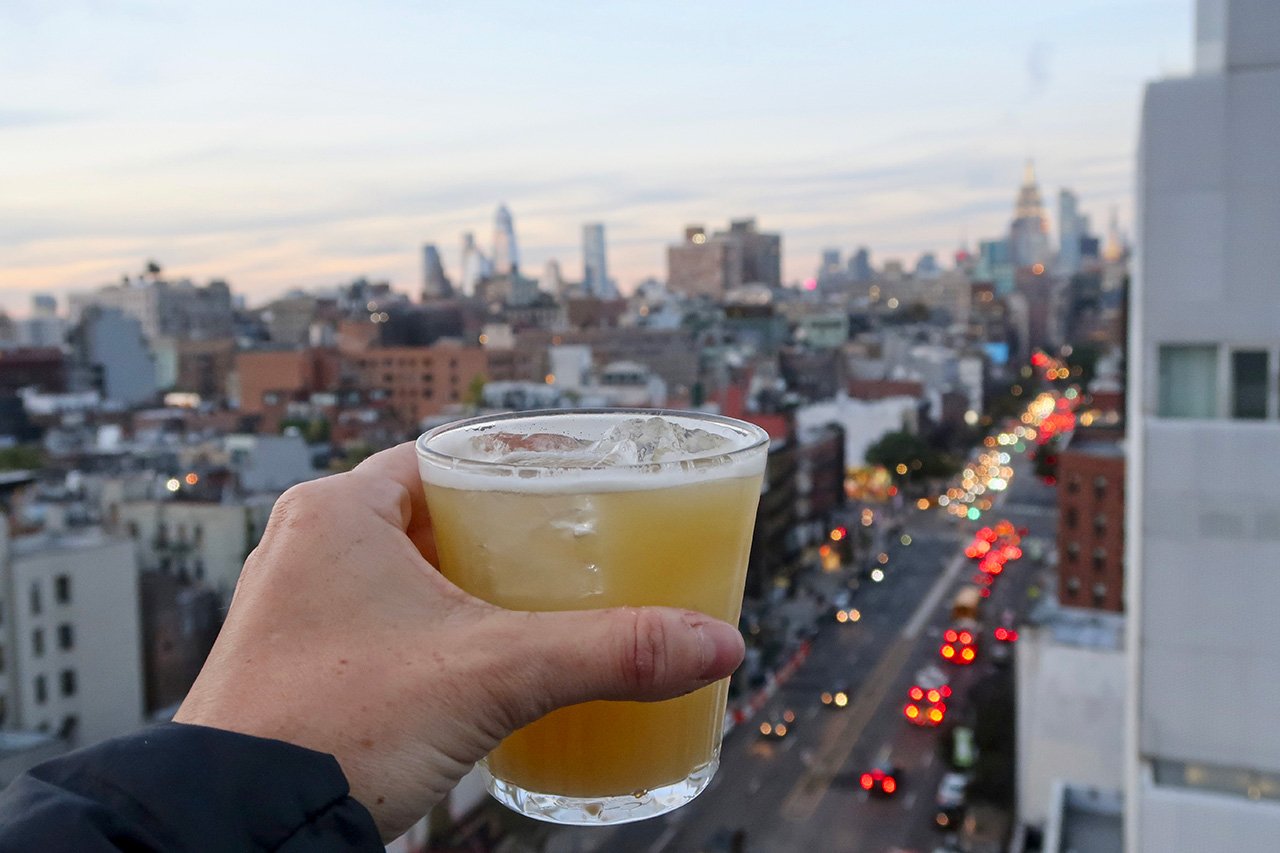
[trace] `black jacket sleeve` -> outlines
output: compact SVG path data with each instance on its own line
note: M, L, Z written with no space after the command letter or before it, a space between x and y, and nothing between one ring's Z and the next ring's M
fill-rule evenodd
M0 793L0 853L131 851L277 851L281 853L383 853L384 848L369 812L350 796L348 783L334 757L283 742L204 727L169 723L77 751L33 768Z

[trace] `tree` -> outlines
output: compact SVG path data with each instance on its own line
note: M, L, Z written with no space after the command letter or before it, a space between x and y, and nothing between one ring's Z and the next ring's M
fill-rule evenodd
M887 433L878 441L869 447L865 457L868 464L885 467L897 482L911 481L915 482L952 476L960 468L954 460L931 445L917 434L905 431Z
M486 382L486 377L482 374L477 374L471 379L463 401L469 408L478 409L481 405L483 401L483 395Z

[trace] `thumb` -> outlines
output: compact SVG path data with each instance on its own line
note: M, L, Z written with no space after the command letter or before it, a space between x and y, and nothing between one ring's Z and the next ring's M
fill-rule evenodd
M502 617L520 621L520 644L508 644L511 655L518 656L527 673L522 685L511 684L516 694L506 697L515 708L532 702L540 707L519 708L530 722L558 707L594 700L654 701L677 697L731 675L744 658L744 642L737 628L698 612L671 608L646 607L599 610L522 613L506 611Z

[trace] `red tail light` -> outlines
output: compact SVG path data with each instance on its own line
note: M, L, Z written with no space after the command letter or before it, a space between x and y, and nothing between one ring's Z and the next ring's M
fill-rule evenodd
M1008 631L1002 627L996 629L995 634L995 638L1002 641L1007 639L1008 635Z
M960 643L967 645L973 642L973 638L970 632L965 631L960 633L958 638Z
M944 639L949 643L956 642L958 635L956 631L952 629L948 629L944 635Z
M940 688L941 695L945 698L950 697L952 692L949 686L945 685Z
M961 657L964 661L969 662L973 661L975 657L975 651L971 648L964 648L961 653Z
M1016 641L1018 637L1018 633L1015 631L1009 631L1007 634L1007 640L1011 642Z
M924 694L922 689L918 686L914 686L909 690L909 695L912 700L918 701L922 699Z
M860 778L860 784L863 789L870 790L874 783L873 777L868 773L863 773Z
M909 704L904 708L904 713L907 718L913 720L919 717L920 712L917 706Z
M882 790L887 794L892 794L896 789L896 783L893 777L887 775L882 782Z
M944 713L942 709L935 707L929 711L929 721L936 723L940 723L944 717Z
M956 653L954 647L950 645L944 645L941 649L941 653L944 658L950 659L954 657Z
M984 587L980 592L980 596L984 598L989 597L991 593L989 588Z
M928 700L931 704L935 704L939 702L942 697L938 690L934 689L929 691L926 695Z

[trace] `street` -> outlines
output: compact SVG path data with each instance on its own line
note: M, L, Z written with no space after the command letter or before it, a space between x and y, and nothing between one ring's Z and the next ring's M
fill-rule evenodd
M902 713L914 675L925 665L942 663L938 651L951 618L952 594L976 569L961 551L980 525L1006 518L1052 550L1056 507L1053 490L1037 481L1024 462L1002 501L979 522L959 521L937 510L909 511L904 520L910 544L890 538L883 582L864 582L852 602L862 613L860 621L841 624L825 618L806 661L754 717L728 734L723 745L720 769L708 789L695 802L662 818L613 828L564 830L548 849L556 851L604 850L641 853L701 851L727 853L731 834L742 829L749 853L780 851L878 853L896 847L929 852L946 841L934 825L936 789L948 767L936 748L941 729L909 725ZM945 665L954 693L947 703L948 724L965 716L970 687L992 671L990 633L996 617L1008 607L1021 617L1034 602L1027 590L1043 586L1042 568L1026 557L1007 566L984 605L985 643L974 666ZM900 788L893 797L873 798L859 786L859 776L881 758L891 758L901 770ZM789 709L796 715L790 733L779 741L761 738L759 725ZM822 706L820 694L844 685L850 688L850 702L843 710Z

